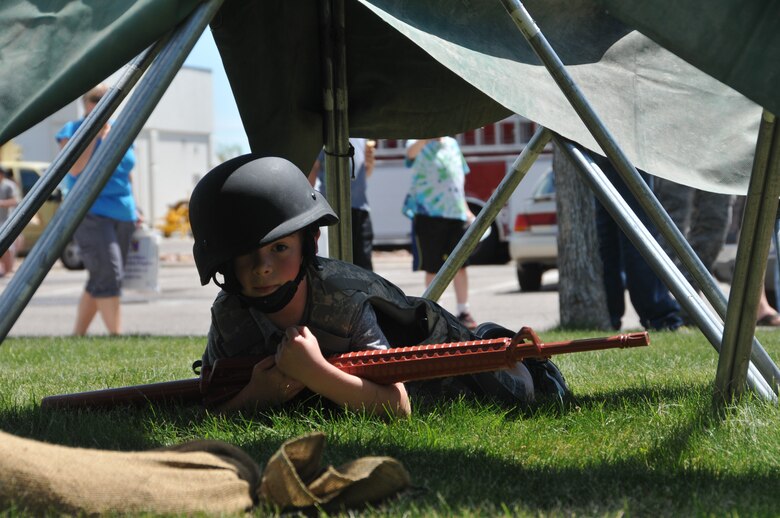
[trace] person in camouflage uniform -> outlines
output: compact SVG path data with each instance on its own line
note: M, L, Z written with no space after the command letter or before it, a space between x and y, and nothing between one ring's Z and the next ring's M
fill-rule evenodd
M189 204L196 265L203 285L213 281L222 288L212 307L212 322L202 363L209 367L219 358L258 355L266 358L255 365L250 382L240 393L221 407L223 411L277 406L312 391L339 406L385 415L407 416L412 410L405 384L380 385L340 371L325 361L325 356L353 351L474 339L478 337L432 300L406 296L400 289L377 274L346 262L316 257L316 242L320 226L336 224L339 220L325 199L311 187L305 175L289 161L279 158L244 155L225 162L208 173L195 187ZM410 385L413 395L453 389L462 393L475 392L524 403L534 399L535 389L552 388L562 395L567 391L564 380L551 361L531 362L534 374L521 362L514 369L458 378ZM509 332L492 324L485 329L494 335Z

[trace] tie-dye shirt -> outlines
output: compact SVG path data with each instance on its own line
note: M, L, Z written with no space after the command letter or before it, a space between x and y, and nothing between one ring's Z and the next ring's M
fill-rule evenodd
M467 209L464 189L465 175L469 173L469 168L456 140L450 136L439 140L431 140L418 154L414 160L407 160L407 165L413 169L412 184L404 202L403 213L412 219L416 214L467 221ZM417 140L408 140L406 144L407 149Z

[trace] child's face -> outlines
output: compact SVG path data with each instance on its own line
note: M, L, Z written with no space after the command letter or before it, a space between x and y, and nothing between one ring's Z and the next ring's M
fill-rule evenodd
M288 281L294 281L300 269L302 258L302 243L301 232L297 232L255 250L247 254L236 257L234 261L234 268L236 276L241 285L243 294L252 297L261 297L269 295Z

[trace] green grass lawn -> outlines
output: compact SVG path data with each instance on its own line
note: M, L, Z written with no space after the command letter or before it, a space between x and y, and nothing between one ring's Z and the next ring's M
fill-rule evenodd
M651 347L572 354L555 358L575 394L569 403L549 402L521 410L462 400L415 407L412 419L391 422L353 414L328 414L312 409L216 417L199 407L122 409L107 411L41 411L40 399L47 395L192 377L190 365L201 354L205 339L156 337L7 339L0 347L0 430L21 436L65 445L123 450L149 449L199 438L220 439L242 447L261 464L287 439L318 429L327 435L326 462L336 464L367 455L390 455L401 461L411 474L414 488L393 500L357 513L374 516L619 516L780 515L780 409L750 396L722 413L712 412L712 388L717 362L715 352L698 331L684 330L677 333L653 333ZM603 332L546 332L540 337L545 341L602 336ZM780 359L780 334L769 331L758 336L772 357Z

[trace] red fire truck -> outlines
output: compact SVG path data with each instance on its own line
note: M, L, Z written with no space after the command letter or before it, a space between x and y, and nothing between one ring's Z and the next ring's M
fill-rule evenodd
M516 114L493 124L455 136L470 167L465 186L467 200L473 213L478 214L535 131L536 124ZM405 141L388 139L377 141L375 170L368 183L368 194L375 234L374 244L378 247L409 246L411 241L411 221L401 213L403 201L411 181L411 170L404 165ZM507 242L512 224L508 210L503 210L492 226L489 236L482 241L472 257L472 262L476 264L495 263L506 263L509 259ZM551 165L551 154L545 151L534 166L549 169Z

